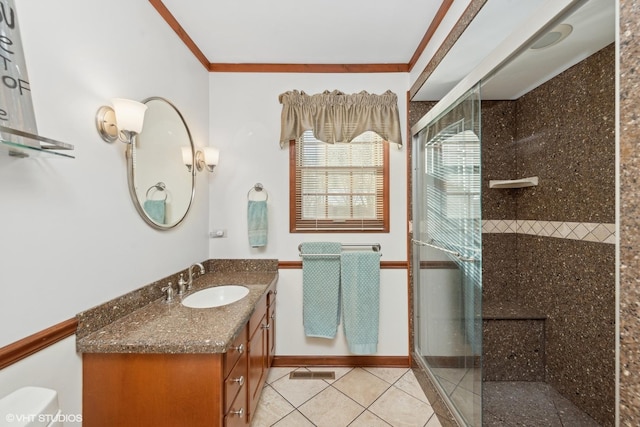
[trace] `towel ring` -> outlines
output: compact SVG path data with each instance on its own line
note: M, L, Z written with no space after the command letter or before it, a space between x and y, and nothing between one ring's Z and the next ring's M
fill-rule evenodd
M166 189L166 185L162 182L158 182L157 184L153 185L147 190L146 195L146 199L149 200L150 192L155 189L158 192L162 192L165 198L160 200L166 201L167 197Z
M261 183L257 183L248 191L247 196L248 200L252 200L251 197L252 193L263 193L265 198L264 197L264 201L268 201L268 194Z

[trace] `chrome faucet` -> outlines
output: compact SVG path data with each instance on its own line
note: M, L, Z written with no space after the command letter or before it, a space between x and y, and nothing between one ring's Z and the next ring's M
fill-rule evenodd
M188 272L188 279L186 285L186 289L189 290L191 289L194 276L193 275L193 268L198 266L200 270L199 275L201 275L205 274L205 270L202 264L200 263L194 263L189 267Z

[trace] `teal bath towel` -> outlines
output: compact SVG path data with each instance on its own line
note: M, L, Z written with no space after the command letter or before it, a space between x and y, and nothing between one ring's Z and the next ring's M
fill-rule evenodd
M249 243L251 247L261 247L266 246L267 242L268 230L267 200L256 201L250 200L248 202L248 233Z
M302 244L301 249L303 264L303 323L306 336L311 337L334 338L337 332L340 316L340 260L341 244L329 242L311 242ZM325 254L328 256L303 256L306 254Z
M346 252L341 255L341 283L343 322L343 328L350 352L357 354L373 354L377 352L379 315L380 256L378 252Z
M159 224L165 224L165 212L166 208L165 204L165 200L145 200L143 206L144 210L151 219L155 222Z

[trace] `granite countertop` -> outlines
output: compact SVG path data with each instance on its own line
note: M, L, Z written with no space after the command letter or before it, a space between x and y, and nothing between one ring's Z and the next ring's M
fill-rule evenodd
M156 299L105 325L94 331L78 335L76 346L78 352L85 353L224 353L228 347L252 314L256 304L266 292L270 285L277 281L277 271L254 272L236 271L224 271L222 272L211 272L194 279L192 291L188 292L185 296L202 289L228 284L237 284L245 286L249 289L249 294L240 300L224 306L211 308L189 308L182 305L179 297L175 297L173 303L167 303L164 297ZM112 304L105 309L114 308ZM82 319L84 314L77 315ZM102 307L96 307L94 312Z

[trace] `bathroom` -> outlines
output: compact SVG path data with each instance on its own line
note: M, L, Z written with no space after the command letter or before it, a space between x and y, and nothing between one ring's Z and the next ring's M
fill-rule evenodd
M2 215L3 268L1 274L4 294L0 306L0 317L4 326L0 348L72 318L75 314L209 258L268 258L299 262L297 247L304 238L288 233L288 175L288 151L278 147L280 112L277 95L297 87L313 92L336 88L350 94L364 89L377 94L389 89L403 99L414 78L406 73L337 74L209 73L147 2L114 1L96 15L96 2L46 2L41 0L20 3L19 15L38 127L44 135L74 144L76 159L26 161L0 156L0 191L7 203ZM213 174L196 174L195 198L187 219L179 228L161 233L143 224L128 196L124 146L104 143L95 132L94 119L96 108L115 96L143 99L153 95L163 95L180 107L196 144L216 146L220 151L220 162ZM387 357L407 357L409 351L407 273L406 225L407 221L406 149L390 148L392 194L391 233L376 236L388 267L383 269L382 289L389 318L379 352ZM81 360L75 349L75 338L71 336L0 371L0 396L21 386L36 383L57 389L66 414L81 413ZM273 224L267 250L250 250L245 241L245 224L235 218L246 209L246 192L258 181L269 191ZM635 285L633 204L620 202L620 217L630 221L621 233L620 262L626 267L621 278L622 324L637 331L637 314L624 303L626 292L632 295ZM289 331L280 328L279 355L345 355L345 349L283 339L289 335L298 336L300 326L292 320ZM620 375L620 423L633 424L638 418L637 405L623 403L637 399L637 377ZM284 267L279 271L279 306L299 306L296 283L299 269ZM625 184L640 176L629 156L634 156L631 144L620 164ZM637 13L621 4L621 25L636 25ZM630 106L636 93L626 90L633 77L621 72L621 90ZM619 361L628 371L638 371L624 360L625 348L631 354L636 343L623 340ZM633 187L620 186L622 200L633 201ZM209 239L210 230L226 229L227 239ZM619 35L624 46L633 46L633 31ZM621 143L633 133L632 127L621 126ZM406 124L407 110L404 101L399 102L401 121Z

